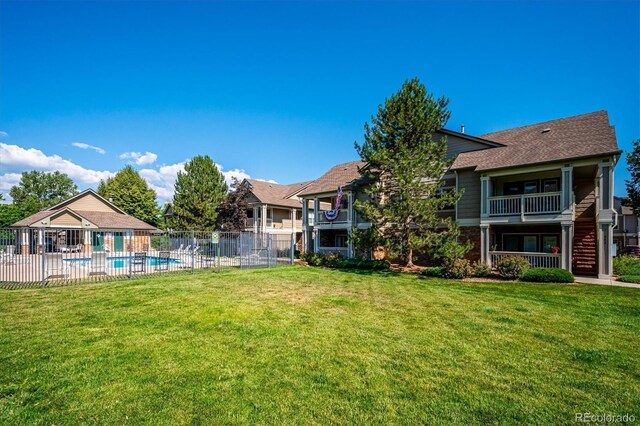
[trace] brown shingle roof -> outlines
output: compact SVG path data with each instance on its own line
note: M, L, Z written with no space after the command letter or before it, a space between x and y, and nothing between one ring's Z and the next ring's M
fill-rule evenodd
M297 208L301 208L301 202L296 198L291 198L298 192L306 187L310 183L309 181L285 185L251 179L245 179L250 184L253 195L262 203L271 205Z
M336 191L339 186L345 186L357 179L361 177L359 172L359 168L364 166L365 162L361 160L357 160L351 162L338 164L334 166L325 173L319 178L309 184L299 195L306 195Z
M473 167L479 171L534 164L620 153L616 140L615 132L609 121L607 111L599 111L591 113L560 119L530 125L482 135L481 138L498 142L507 146L477 151L465 152L458 155L452 167L453 170Z
M100 228L111 229L155 230L158 229L132 216L115 212L82 211L74 210L67 208L67 209L45 210L38 212L13 224L12 227L28 227L34 225L39 225L40 220L59 213L64 210L67 210L87 220Z

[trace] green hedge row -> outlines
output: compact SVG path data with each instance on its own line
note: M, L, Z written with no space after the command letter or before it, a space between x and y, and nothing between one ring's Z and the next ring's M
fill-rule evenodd
M522 278L523 281L549 283L573 283L575 280L574 275L570 272L566 270L558 268L531 268L525 272Z
M388 270L390 267L390 263L385 260L369 260L363 259L351 258L338 261L336 267L340 269L351 269L374 270Z
M624 275L626 276L622 276L617 279L618 281L630 283L635 283L640 284L640 275Z

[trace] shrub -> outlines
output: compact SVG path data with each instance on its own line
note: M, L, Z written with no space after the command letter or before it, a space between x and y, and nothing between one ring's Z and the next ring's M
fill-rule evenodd
M430 267L426 268L421 271L421 275L429 277L443 277L443 268L441 267Z
M640 284L640 275L626 275L618 278L618 282L619 281L630 283L635 283Z
M299 258L301 261L309 263L310 260L313 254L313 253L306 251L308 252L304 252L300 253Z
M626 255L622 255L620 256L616 256L613 261L614 273L618 275L640 275L640 258Z
M467 259L461 258L458 258L450 260L446 260L443 265L443 276L446 278L462 279L470 276L473 271L471 267L470 263Z
M374 270L388 270L390 266L389 262L385 260L369 260L354 258L349 259L345 259L341 260L337 263L336 267L342 269L351 269Z
M294 250L294 259L300 259L301 257L301 253L298 249Z
M525 272L522 278L524 281L533 282L556 283L573 283L575 279L572 273L566 270L558 268L532 268Z
M320 253L313 253L310 257L308 261L309 265L318 267L324 265L324 255Z
M491 267L487 264L486 263L476 262L473 266L473 276L482 278L491 277L492 275L492 271Z
M496 268L500 277L507 279L518 279L522 278L526 271L530 268L530 264L525 258L517 256L505 256L496 263Z
M327 253L329 254L324 255L322 265L331 268L336 268L337 264L345 258L339 253Z

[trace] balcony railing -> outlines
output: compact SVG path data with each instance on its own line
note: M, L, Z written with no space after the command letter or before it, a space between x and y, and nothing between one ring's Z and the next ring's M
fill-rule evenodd
M516 256L524 258L530 263L532 267L553 268L560 268L560 254L529 252L521 252L499 251L491 251L489 253L492 265L494 265L503 258L509 256Z
M542 214L560 213L562 211L561 202L561 192L552 192L548 193L525 194L519 195L489 197L489 216L512 216L519 215Z
M317 224L339 223L342 223L347 222L348 218L348 212L345 208L338 213L338 214L337 218L333 221L329 221L325 216L323 211L318 212L318 217Z

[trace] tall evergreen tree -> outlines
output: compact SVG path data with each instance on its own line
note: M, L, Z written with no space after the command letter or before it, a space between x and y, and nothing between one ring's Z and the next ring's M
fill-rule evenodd
M67 175L58 171L52 172L43 172L35 171L23 172L19 183L11 188L9 194L13 199L13 204L19 207L25 217L44 209L52 206L72 196L77 193L77 186Z
M248 207L246 199L250 191L250 187L248 183L239 182L236 178L233 178L230 191L225 196L220 203L217 210L218 216L216 221L217 229L224 231L242 231L245 227L247 219L247 211Z
M637 139L632 142L632 150L626 154L626 158L630 175L630 179L626 181L627 196L628 194L627 204L632 208L635 215L640 215L640 139Z
M450 242L456 240L459 235L457 223L438 214L439 210L456 203L462 194L455 191L442 191L442 177L451 163L446 158L447 143L445 137L434 140L434 134L445 125L449 118L448 99L443 97L435 99L417 79L405 81L400 90L378 107L377 115L371 117L371 123L365 124L364 143L354 145L360 156L367 164L361 171L365 183L361 189L369 195L368 200L355 202L354 207L370 221L392 253L401 255L407 266L413 266L414 251L425 250L436 256L442 254L442 250L452 247Z
M179 172L175 184L175 191L172 204L173 216L171 220L172 227L179 230L199 230L206 231L215 229L218 206L225 195L227 188L223 175L209 156L197 156L185 164L185 172Z
M114 176L109 178L105 181L101 181L98 187L98 194L107 199L113 198L113 203L128 214L152 225L157 226L159 222L159 207L156 200L156 194L154 190L150 188L147 183L131 165L127 165Z

